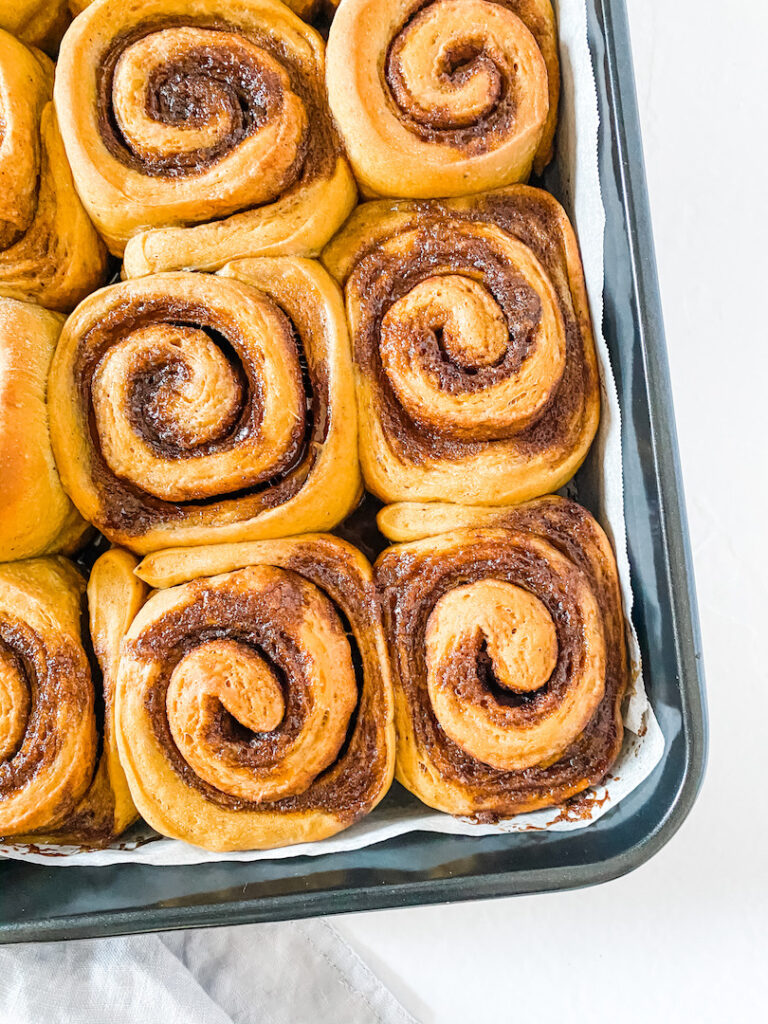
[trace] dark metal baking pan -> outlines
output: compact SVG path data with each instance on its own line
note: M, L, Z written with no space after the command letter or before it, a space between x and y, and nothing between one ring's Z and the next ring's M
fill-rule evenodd
M0 860L0 941L59 939L279 919L566 889L598 883L629 872L657 852L675 833L693 805L703 775L707 742L700 640L646 188L624 0L589 0L589 32L597 82L601 121L600 170L607 217L604 324L623 411L623 450L628 542L635 602L634 617L642 651L646 682L666 743L663 759L649 778L608 814L584 830L471 838L416 833L355 852L269 861L176 867L55 868Z

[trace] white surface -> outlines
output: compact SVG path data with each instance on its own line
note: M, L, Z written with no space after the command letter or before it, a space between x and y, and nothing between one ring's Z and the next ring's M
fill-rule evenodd
M364 1024L415 1024L412 1019L332 928L322 920L77 942L32 944L0 947L0 999L3 1024L106 1024L302 1024L306 1021Z
M709 769L700 799L679 833L661 853L634 874L596 889L566 894L336 918L336 924L405 1004L423 1022L575 1021L612 1022L758 1020L766 1012L762 978L768 949L768 820L764 811L768 682L764 649L768 608L766 516L768 336L765 307L768 276L765 98L768 93L765 52L768 35L768 3L757 0L628 0L655 234L703 629L711 734ZM731 816L752 824L729 829Z

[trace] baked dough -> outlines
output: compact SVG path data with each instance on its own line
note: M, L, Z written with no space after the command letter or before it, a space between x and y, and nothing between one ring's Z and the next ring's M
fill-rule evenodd
M124 830L137 816L117 754L114 729L114 691L121 640L147 593L144 585L133 573L136 561L124 551L109 551L96 560L87 589L88 616L81 615L87 585L72 563L61 557L27 560L0 567L0 829L0 836L20 842L106 845ZM102 677L93 679L86 650L92 646ZM90 638L82 636L82 630L90 630ZM98 689L102 699L94 700Z
M508 504L553 491L565 484L581 465L597 429L600 407L598 370L578 244L564 210L547 192L520 185L475 196L445 201L377 201L361 205L323 253L323 261L344 288L355 363L360 426L360 455L366 487L384 501L450 501L469 504Z
M54 350L63 322L63 317L26 303L0 298L0 508L0 563L55 552L73 553L79 546L88 528L63 490L52 452L46 403L49 370Z
M265 849L321 839L339 832L371 811L389 789L394 767L394 735L390 674L377 597L369 564L353 546L325 534L290 539L164 551L146 557L136 571L157 590L134 621L122 651L117 700L117 726L120 754L136 804L147 821L163 834L214 850Z
M141 553L169 546L256 539L332 528L352 510L362 491L356 451L357 428L349 343L341 296L335 283L318 263L293 257L232 262L217 275L176 272L129 281L106 288L87 299L67 321L52 368L49 399L53 443L64 486L83 515L114 542Z
M559 91L559 69L555 20L550 0L344 0L333 18L328 41L327 82L330 105L358 180L365 195L422 198L462 195L527 180L533 165L539 174L551 158Z
M376 580L382 596L388 645L392 656L398 742L397 779L429 806L451 814L491 820L559 803L603 779L619 753L623 733L621 705L628 678L625 630L615 559L605 533L586 509L556 495L510 508L466 507L436 503L391 505L379 514L379 529L402 542L384 551L375 565Z
M124 274L129 277L182 268L214 270L233 259L252 256L316 255L353 208L357 190L327 109L324 86L324 44L319 34L277 0L144 0L140 3L118 1L89 5L67 33L56 70L55 101L76 185L89 213L113 253L124 256Z

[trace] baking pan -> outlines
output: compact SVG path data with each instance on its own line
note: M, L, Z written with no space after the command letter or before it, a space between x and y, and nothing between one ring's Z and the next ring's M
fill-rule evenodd
M600 173L606 211L604 325L623 414L622 434L628 544L635 601L634 618L643 657L646 684L666 742L663 758L651 776L610 812L585 830L472 838L415 833L354 852L267 861L174 867L52 868L8 860L0 861L0 941L49 940L261 921L567 889L598 883L627 873L657 852L679 828L696 798L704 770L707 736L700 640L634 86L625 0L589 0L589 31L600 109Z

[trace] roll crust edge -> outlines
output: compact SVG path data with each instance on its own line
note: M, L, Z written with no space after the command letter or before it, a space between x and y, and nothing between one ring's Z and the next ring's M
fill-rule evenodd
M144 817L162 834L215 850L264 849L314 841L337 833L370 812L388 791L394 769L394 728L389 664L381 626L379 604L369 564L355 548L326 534L277 540L165 551L146 556L136 572L158 590L134 622L123 648L118 688L117 723L120 751L135 801ZM304 613L340 616L359 653L358 700L346 738L335 759L303 789L273 801L263 794L259 801L232 798L229 791L204 783L168 742L166 710L173 707L163 695L168 679L189 671L189 657L202 657L196 611L203 600L213 613L219 638L251 643L237 622L257 586L262 610L297 586L306 595L291 616L290 630L301 629ZM223 775L231 755L233 778L243 749L233 748L214 724L211 743L225 745L229 755L215 758L211 770ZM289 713L270 740L289 757L294 740L287 742L285 730L293 729ZM175 631L182 620L187 624L182 648L173 653ZM320 610L330 602L335 611L312 611L316 602L309 594L320 595ZM288 676L288 707L297 680ZM187 651L187 669L178 660L180 650ZM224 596L231 591L239 595L231 605ZM275 770L274 755L268 755L269 772ZM261 767L254 774L262 779L268 769ZM169 647L159 637L169 637Z
M386 536L399 541L380 556L374 570L382 596L386 632L392 655L398 744L397 779L425 803L444 812L490 821L560 803L604 779L620 750L623 736L621 705L628 681L625 629L615 559L607 537L592 516L578 504L553 495L507 509L457 506L439 503L394 505L380 511L379 526ZM560 663L566 655L572 666L582 665L587 650L603 649L603 690L585 727L562 751L522 769L504 772L472 756L448 735L438 719L428 685L427 630L440 596L466 584L497 579L523 588L544 604L557 630ZM467 671L463 692L479 703L476 731L481 737L501 720L503 729L520 730L522 737L569 701L569 672L558 677L558 666L532 695L494 688L489 696L482 683L477 695L477 666L461 667L464 656L454 651L446 665L452 671ZM592 594L599 616L587 629L583 601L573 606L570 625L557 616L579 590ZM558 568L550 583L537 587L531 566L543 565L541 580L546 578L548 562ZM474 618L459 628L472 630Z

